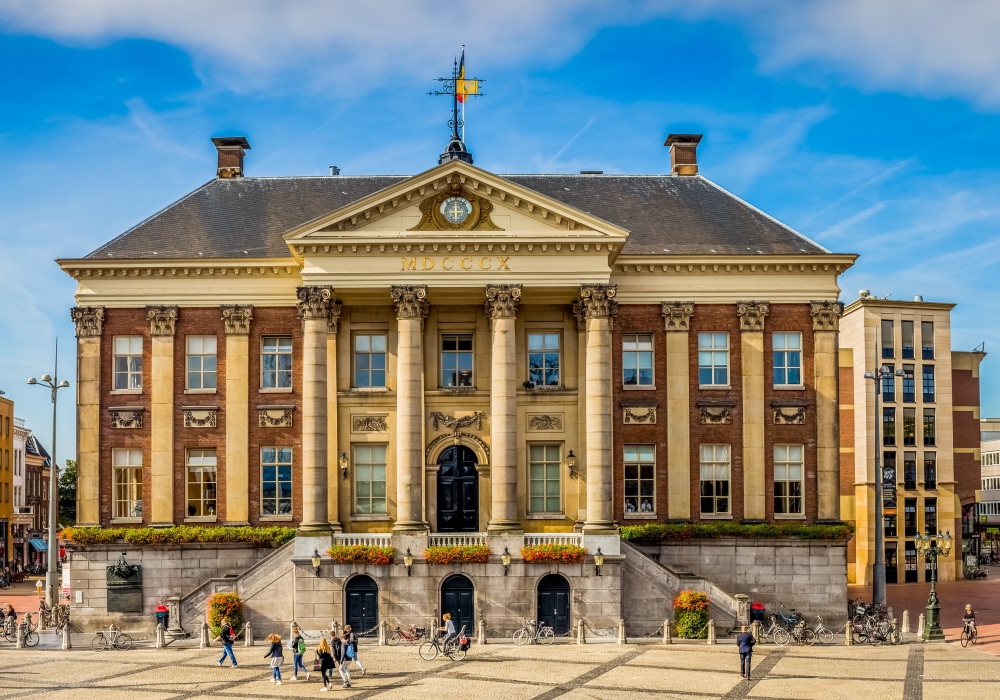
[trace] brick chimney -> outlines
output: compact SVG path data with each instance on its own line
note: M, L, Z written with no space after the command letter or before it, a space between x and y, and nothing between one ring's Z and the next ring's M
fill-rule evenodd
M218 137L211 139L218 151L218 158L217 177L221 179L244 177L243 162L246 150L250 150L250 145L246 137Z
M697 147L703 137L701 134L669 134L664 145L670 148L671 168L671 175L690 176L698 175L697 156Z

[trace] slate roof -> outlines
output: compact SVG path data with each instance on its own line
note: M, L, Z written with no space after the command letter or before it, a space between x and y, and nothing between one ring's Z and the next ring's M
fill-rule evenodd
M25 449L28 454L39 457L44 458L46 467L50 465L50 456L45 449L33 434L26 437Z
M824 254L828 251L701 176L688 177L617 175L519 175L499 176L631 231L622 255L777 255ZM281 236L289 230L405 180L408 176L340 176L328 177L242 178L212 180L86 256L90 259L253 258L290 258L290 253Z

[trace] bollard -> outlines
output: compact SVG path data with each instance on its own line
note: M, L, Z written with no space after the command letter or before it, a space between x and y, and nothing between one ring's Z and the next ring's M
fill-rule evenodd
M486 628L485 621L481 618L478 623L477 644L483 645L487 645Z
M712 645L716 645L716 638L715 621L711 619L708 621L707 640L707 644Z
M750 630L753 637L755 641L759 642L763 635L763 631L761 623L759 620L754 620L750 626Z
M663 625L663 644L672 644L671 626L670 619L665 619Z
M893 608L891 607L887 607L886 611L889 619L894 619L894 615Z
M853 637L852 624L849 620L845 624L845 645L850 646L854 646Z
M920 638L923 635L925 626L925 614L921 613L918 617L918 624L916 633Z
M379 623L378 630L378 646L386 646L386 636L387 638L386 629L388 624L384 619Z
M622 645L627 644L625 621L620 618L619 623L618 637L617 644Z
M46 630L46 616L39 611L39 617L38 628L40 632ZM26 613L26 617L30 617L30 613Z
M72 649L70 624L67 619L63 627L62 650L68 650Z
M909 614L908 610L904 610L903 612L901 634L908 634L910 630L909 629Z
M586 636L584 620L582 618L578 620L577 627L577 636L576 641L577 645L582 645L586 644Z
M155 634L155 649L162 649L166 647L165 640L165 631L162 623L158 623L156 627Z
M202 622L200 630L200 641L199 648L203 649L210 647L209 628L206 622Z
M254 642L252 629L251 622L247 621L244 629L245 647L250 647L254 646Z
M25 643L26 623L22 622L17 625L16 632L16 648L21 649L25 647Z

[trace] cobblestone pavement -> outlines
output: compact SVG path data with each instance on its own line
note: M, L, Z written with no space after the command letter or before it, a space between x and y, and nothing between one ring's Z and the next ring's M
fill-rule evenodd
M1000 699L1000 661L992 655L954 644L909 644L896 647L825 646L776 648L763 646L754 656L753 680L743 681L738 674L738 655L733 645L589 644L518 647L505 643L472 648L465 662L454 662L440 657L430 663L419 659L416 647L362 647L362 658L369 672L344 690L338 680L329 693L320 694L318 673L309 680L290 681L290 656L283 669L284 685L272 685L264 647L235 648L240 667L216 666L221 649L168 648L164 650L141 648L123 652L0 649L0 698L169 700L245 698L340 697L356 700L412 700L449 698L479 700L671 700L676 699L781 700L943 700L974 697L978 700Z

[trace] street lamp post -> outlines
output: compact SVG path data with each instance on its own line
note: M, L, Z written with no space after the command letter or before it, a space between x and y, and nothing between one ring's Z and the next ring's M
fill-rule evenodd
M939 530L937 535L930 534L922 537L918 534L914 539L917 550L924 553L925 559L931 561L931 586L926 609L925 625L922 637L923 641L933 641L944 640L945 636L940 625L940 607L936 593L937 571L937 561L939 556L947 557L950 553L952 545L952 538L949 530L942 536Z
M69 383L64 380L60 382L57 375L58 369L58 340L56 340L54 371L52 376L45 374L37 381L33 376L28 379L28 385L41 385L50 389L53 408L52 429L52 447L49 492L48 550L46 580L46 603L50 608L58 604L59 599L57 565L58 567L58 541L57 537L58 517L58 486L59 470L56 459L57 419L57 403L58 389L69 388Z

